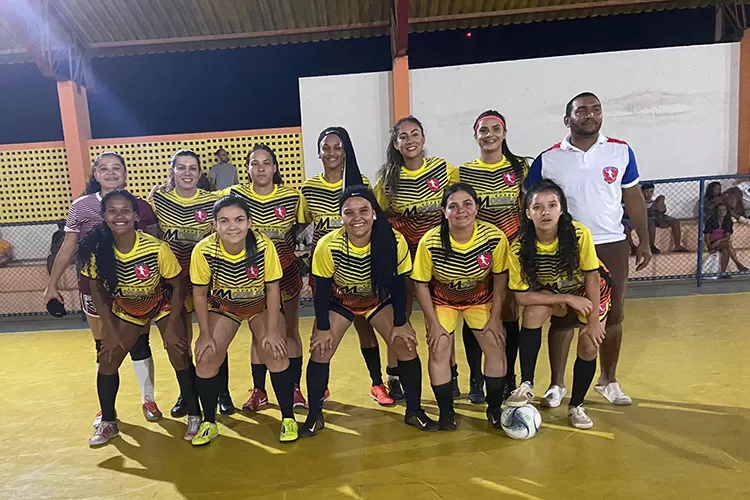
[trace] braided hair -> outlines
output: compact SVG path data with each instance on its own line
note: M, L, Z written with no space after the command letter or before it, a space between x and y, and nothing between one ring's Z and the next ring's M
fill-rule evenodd
M377 179L381 182L385 192L389 199L397 193L401 171L401 167L405 164L405 160L403 156L396 146L401 126L406 123L412 123L418 127L424 137L424 129L422 123L416 118L412 116L408 116L401 119L392 127L386 152L386 162L379 170L377 174Z
M249 173L250 168L251 156L254 152L259 151L265 151L270 155L272 163L276 168L272 180L273 184L278 185L283 185L284 182L280 174L279 164L275 153L273 149L264 143L259 143L261 144L257 144L251 149L246 158L246 167ZM252 177L250 180L252 181Z
M502 153L505 158L507 158L519 183L522 183L524 178L524 160L512 153L508 146L507 137L502 141ZM473 126L474 136L476 139L479 124L484 118L491 117L496 118L502 122L503 128L507 131L506 119L502 114L495 110L487 110L480 114L476 119Z
M112 157L118 160L122 165L124 170L127 171L125 160L121 155L111 151L105 151L96 156L93 163L89 178L86 185L82 196L97 193L101 191L101 184L95 179L95 174L101 160L106 157Z
M345 128L338 126L334 126L325 128L319 135L317 145L319 155L321 152L321 144L325 137L329 135L335 135L340 139L345 153L343 179L344 177L343 187L357 185L364 185L364 183L350 136Z

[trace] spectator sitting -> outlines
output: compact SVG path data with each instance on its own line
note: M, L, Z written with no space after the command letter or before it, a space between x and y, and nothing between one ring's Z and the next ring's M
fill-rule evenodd
M674 245L674 252L687 252L688 250L681 245L681 228L679 220L673 217L666 215L667 209L664 195L657 196L656 199L653 199L655 187L654 183L643 183L641 187L647 209L649 221L649 235L652 251L652 253L659 253L659 251L655 246L655 231L657 227L662 228L671 228Z
M0 267L4 267L8 265L14 258L12 245L7 241L0 239Z
M215 154L219 162L211 167L209 176L214 189L217 190L222 190L237 184L239 183L237 169L233 164L229 163L229 155L223 148L219 148Z
M707 221L704 231L704 238L705 244L711 254L716 252L720 252L720 272L724 278L730 276L725 274L730 257L735 264L740 272L745 272L749 270L738 259L731 242L731 236L733 233L733 225L732 218L728 212L728 208L723 202L716 205L715 215Z
M47 270L51 275L51 270L54 263L55 258L62 244L65 237L65 232L64 230L66 223L65 219L57 222L58 229L54 234L53 232L50 250L50 254L47 259Z
M730 216L735 218L740 224L750 224L750 220L746 218L745 205L744 199L750 197L744 193L749 189L748 182L741 183L737 186L731 187L722 193L722 187L719 181L713 181L708 184L704 198L704 211L706 220L710 219L714 216L717 205L721 203L725 205Z

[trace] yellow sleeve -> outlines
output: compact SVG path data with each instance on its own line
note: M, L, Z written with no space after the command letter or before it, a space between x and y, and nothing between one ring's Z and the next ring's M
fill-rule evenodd
M95 256L93 253L90 258L89 263L81 269L81 274L89 278L94 279L98 279L98 274L96 264Z
M183 271L173 252L167 243L162 243L159 249L158 256L159 271L162 277L168 280L176 277Z
M446 161L446 166L448 178L448 186L458 183L460 180L459 172L458 168L452 165Z
M366 176L362 175L362 178L366 186L371 190L373 189L370 181Z
M580 230L579 245L579 251L580 267L583 272L598 270L600 266L592 236L590 230L586 227L582 225L579 225Z
M528 291L530 287L526 281L522 276L520 262L517 253L518 247L514 247L511 251L508 252L509 276L509 288L514 291L521 292Z
M509 244L506 236L500 230L500 239L492 255L493 260L492 271L495 274L501 274L509 269L508 257L509 253Z
M278 254L272 241L267 236L261 236L265 241L266 247L264 253L264 278L265 282L271 282L280 280L283 276L283 272Z
M297 206L296 222L302 224L307 224L313 221L312 215L307 204L304 194L300 191L299 202Z
M407 275L411 273L413 268L412 261L407 242L405 238L400 233L396 233L397 245L397 252L398 264L397 271L398 275Z
M219 198L232 194L232 189L233 185L222 190L216 192L216 193Z
M427 283L431 281L433 272L433 266L431 254L427 246L427 235L423 236L418 245L413 264L413 269L411 275L412 280Z
M196 246L193 250L191 257L190 272L190 279L193 284L199 286L207 286L211 280L211 270L205 256L201 250L201 246Z
M389 198L386 193L382 182L382 178L377 180L373 193L378 203L383 211L385 212L389 209L390 205Z
M319 241L315 248L312 260L312 275L323 278L329 278L333 277L335 269L331 251L327 243L331 240L324 238Z

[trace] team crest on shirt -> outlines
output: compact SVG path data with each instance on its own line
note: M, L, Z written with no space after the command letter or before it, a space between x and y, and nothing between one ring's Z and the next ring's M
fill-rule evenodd
M599 308L599 315L601 316L605 314L607 312L608 308L608 303L604 302L605 303L600 303Z
M611 166L603 168L602 172L604 180L609 184L614 183L617 179L619 171L617 167Z
M433 192L437 192L440 188L440 183L438 179L436 178L432 178L426 181L426 182L428 189Z
M492 255L488 253L484 254L481 254L477 256L477 262L480 268L484 270L488 268L492 263Z
M140 280L145 280L149 278L150 274L150 270L147 264L137 264L134 266L134 270L136 277Z
M248 278L252 280L258 278L259 274L259 268L256 266L251 266L247 268L246 269L246 273Z
M515 186L517 182L517 179L515 173L506 173L504 174L503 175L503 179L506 185L509 186Z
M287 209L283 207L279 206L274 208L274 212L277 219L282 220L286 218L287 213Z
M201 223L206 221L208 215L206 211L201 209L199 209L194 212L194 220Z

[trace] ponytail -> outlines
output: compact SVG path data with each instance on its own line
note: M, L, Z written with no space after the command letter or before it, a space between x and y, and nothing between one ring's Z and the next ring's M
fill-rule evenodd
M246 158L246 167L249 175L250 163L251 159L250 158L253 153L260 150L267 152L270 156L273 164L276 168L274 173L272 179L273 184L278 185L283 185L284 182L280 174L280 170L279 165L276 154L273 149L264 143L259 143L261 144L257 144L251 149ZM250 179L252 183L252 178L250 178Z
M519 185L523 183L524 177L525 163L523 159L512 153L507 143L507 135L506 138L502 143L502 152L504 157L507 158L510 163ZM475 120L473 128L475 137L479 123L486 117L494 117L501 121L504 129L507 133L507 122L504 116L496 110L487 110L479 115Z
M321 143L327 135L335 135L340 139L345 153L343 179L343 190L350 186L356 186L365 184L363 180L351 139L346 129L338 126L326 128L319 134L317 144L319 155L321 151Z
M424 130L423 126L419 120L412 116L408 116L399 120L391 129L388 145L386 151L386 162L379 170L377 174L377 180L381 183L389 200L398 190L401 168L405 163L404 158L396 146L397 141L400 128L404 123L411 122L418 126L424 136Z

